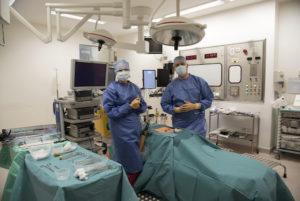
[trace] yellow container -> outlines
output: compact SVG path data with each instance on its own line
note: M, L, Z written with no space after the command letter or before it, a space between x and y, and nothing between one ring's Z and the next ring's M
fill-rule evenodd
M94 120L94 123L96 131L101 134L102 137L106 137L110 136L110 131L108 129L108 118L104 111L104 108L101 108L101 110L97 110L97 113L96 111L95 116L99 116L100 118L96 120Z

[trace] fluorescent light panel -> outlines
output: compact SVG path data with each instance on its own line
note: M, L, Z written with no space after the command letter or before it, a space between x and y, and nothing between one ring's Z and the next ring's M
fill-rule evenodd
M72 19L81 20L83 17L75 15L67 14L61 14L62 17L64 17ZM95 23L96 23L96 20L94 19L89 19L88 22ZM98 24L104 24L107 22L102 21L98 21ZM55 11L51 11L51 12L52 15L56 15L56 12Z
M220 0L217 0L212 2L204 4L191 8L180 11L180 15L185 15L189 14L206 9L222 5L224 4L224 1ZM78 16L69 14L61 14L61 16L72 19L81 20L83 17ZM176 16L176 13L171 13L173 14L166 15L164 18L172 17ZM163 18L156 18L158 19L153 19L152 22L158 22L162 20ZM89 19L88 22L95 23L96 23L96 20L92 19ZM98 24L104 24L107 22L102 21L98 21ZM51 14L56 15L55 11L51 11ZM229 1L233 1L235 0L231 0Z
M180 15L185 15L189 14L202 10L214 7L221 5L225 4L224 3L222 0L216 0L218 1L214 1L209 3L204 4L191 8L180 11ZM165 18L172 17L176 16L176 13L172 13L172 14L165 16Z
M13 3L14 5L15 0L8 0L9 7L10 5L11 7Z
M156 18L158 19L153 19L152 22L158 22L162 20L164 18Z

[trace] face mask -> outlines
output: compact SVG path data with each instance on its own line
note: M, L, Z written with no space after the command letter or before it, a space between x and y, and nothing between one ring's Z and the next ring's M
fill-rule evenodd
M186 75L187 71L186 66L184 65L178 65L180 66L176 67L176 73L180 76L182 77Z
M120 71L122 72L117 72L116 76L117 78L117 80L124 81L124 82L128 80L130 77L130 72L128 71Z

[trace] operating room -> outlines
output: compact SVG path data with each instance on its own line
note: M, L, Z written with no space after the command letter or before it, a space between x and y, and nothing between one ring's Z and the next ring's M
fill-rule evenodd
M0 0L0 197L2 201L75 200L123 201L154 200L160 201L260 200L281 201L300 200L300 59L299 55L300 15L300 0L117 0L113 1L105 0ZM100 67L101 71L84 69Z

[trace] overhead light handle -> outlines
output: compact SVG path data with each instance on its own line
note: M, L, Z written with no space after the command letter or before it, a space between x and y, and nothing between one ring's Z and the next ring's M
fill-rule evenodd
M174 41L174 50L178 50L179 43L182 39L182 37L178 36L174 36L170 39L173 41Z

